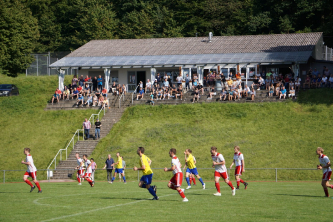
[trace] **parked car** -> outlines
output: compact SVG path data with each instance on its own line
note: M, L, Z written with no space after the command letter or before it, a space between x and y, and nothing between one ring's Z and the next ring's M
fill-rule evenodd
M0 84L0 96L4 96L19 95L19 90L16 85L10 84Z

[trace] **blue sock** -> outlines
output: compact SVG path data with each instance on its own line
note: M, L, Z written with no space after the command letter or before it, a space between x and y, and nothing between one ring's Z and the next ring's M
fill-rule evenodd
M150 194L154 196L155 198L156 195L153 188L152 187L151 185L148 190Z
M125 183L126 181L126 179L124 175L123 179Z
M189 177L186 177L186 179L188 186L191 186L190 182Z
M203 186L204 184L204 183L201 177L199 180L202 184Z
M115 180L115 176L114 178L113 176L111 181L113 182Z
M146 188L146 184L144 184L140 187L142 188Z

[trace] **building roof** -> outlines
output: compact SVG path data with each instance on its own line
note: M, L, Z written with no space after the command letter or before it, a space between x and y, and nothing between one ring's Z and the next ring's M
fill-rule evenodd
M135 39L92 40L71 53L62 59L52 64L51 67L95 66L134 65L149 65L180 64L217 63L260 62L306 62L309 58L315 47L322 36L321 32L314 33L277 34L263 35L229 36L214 36L210 43L207 37L165 38Z

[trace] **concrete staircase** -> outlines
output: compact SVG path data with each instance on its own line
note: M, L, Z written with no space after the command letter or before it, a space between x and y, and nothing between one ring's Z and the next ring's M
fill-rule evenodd
M90 131L90 139L82 141L78 141L75 145L73 150L70 153L67 159L58 163L56 168L53 172L53 176L52 179L68 179L68 174L76 174L74 169L77 165L77 161L75 157L75 153L76 155L77 151L82 159L83 154L87 154L89 158L92 153L97 145L99 141L94 139L94 135L95 129L94 122L92 127ZM124 110L123 108L120 109L110 108L105 114L101 121L102 124L101 129L101 139L105 137L110 131L114 124L118 122L120 119Z

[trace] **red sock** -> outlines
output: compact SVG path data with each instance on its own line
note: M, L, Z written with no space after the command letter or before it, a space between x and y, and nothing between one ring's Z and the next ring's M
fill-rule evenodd
M190 186L192 183L192 177L190 177L189 181L190 179Z
M196 181L194 177L192 178L194 185L196 185Z
M32 187L33 187L33 185L29 180L25 180L26 183Z
M35 183L39 191L41 190L39 182L37 182Z
M333 189L333 185L330 185L330 188Z
M77 177L77 180L80 184L81 182L81 178Z
M329 194L327 188L324 188L324 190L326 197L329 197Z
M184 192L180 189L178 190L177 190L181 197L184 198L185 198Z
M172 184L171 184L170 188L174 190L178 190L176 189L177 187Z
M238 188L240 184L240 180L237 180L237 186Z
M215 185L218 193L219 192L220 194L220 184L219 183L215 183Z
M228 185L232 188L230 189L234 189L233 185L232 184L230 180L228 183Z
M92 185L92 180L91 180L88 178L86 178L87 182L91 185Z
M245 182L245 180L244 182L241 178L240 181L240 182L244 184Z

